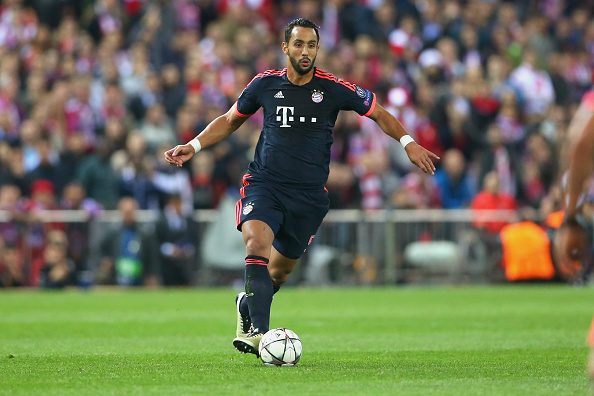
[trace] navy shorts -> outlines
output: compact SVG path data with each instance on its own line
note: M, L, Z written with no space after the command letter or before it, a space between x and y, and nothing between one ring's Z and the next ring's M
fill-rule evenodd
M242 224L249 220L259 220L265 222L272 230L275 236L273 245L278 252L290 259L298 259L310 244L329 209L329 202L327 190L321 186L318 191L304 190L283 186L268 182L260 181L250 174L246 174L243 179L243 186L240 190L242 198L236 203L236 215L237 229L241 231Z

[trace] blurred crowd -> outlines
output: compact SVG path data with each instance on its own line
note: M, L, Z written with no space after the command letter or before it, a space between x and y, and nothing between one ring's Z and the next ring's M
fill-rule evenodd
M320 26L321 41L316 66L375 92L381 104L394 114L418 143L441 156L435 177L427 176L411 165L399 143L385 136L374 122L353 112L341 113L336 123L328 188L332 208L360 208L371 211L382 208L439 208L528 209L543 218L561 208L559 182L565 149L563 142L572 115L583 94L591 88L594 57L594 1L547 0L518 2L494 0L83 0L2 0L0 8L0 209L11 215L0 220L1 284L61 286L86 266L85 222L72 225L43 223L37 214L48 209L83 209L91 219L103 210L136 208L158 210L171 232L189 227L186 220L193 210L216 208L222 199L240 186L241 178L251 158L262 124L262 112L256 113L231 137L194 157L189 165L179 169L166 165L162 152L195 136L214 118L227 111L254 75L265 70L285 67L286 58L281 49L283 26L296 17L310 18ZM107 282L137 284L141 249L129 242L145 238L138 229L122 227L101 242L100 276ZM193 256L196 248L167 241L170 235L152 236L161 259ZM151 283L189 282L174 271L169 275L157 274Z

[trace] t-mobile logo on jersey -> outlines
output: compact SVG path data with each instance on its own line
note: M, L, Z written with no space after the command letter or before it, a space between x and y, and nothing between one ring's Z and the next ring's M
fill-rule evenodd
M280 127L292 127L287 123L295 121L294 112L294 107L284 106L277 106L276 116L276 120L282 122ZM300 122L306 122L306 117L298 117ZM311 117L311 122L317 122L317 119L315 117ZM278 114L281 113L281 115Z

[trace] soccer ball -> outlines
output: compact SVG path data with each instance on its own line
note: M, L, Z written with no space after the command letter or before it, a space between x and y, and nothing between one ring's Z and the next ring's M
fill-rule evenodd
M264 364L268 366L277 366L281 367L294 366L300 360L302 353L302 345L300 340L296 333L288 329L282 328L275 328L265 333L260 342L259 347L259 351L260 357Z

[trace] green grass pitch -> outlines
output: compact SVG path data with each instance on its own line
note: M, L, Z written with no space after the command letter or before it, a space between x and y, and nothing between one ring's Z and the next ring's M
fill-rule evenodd
M590 395L591 387L586 372L587 349L585 339L594 310L594 289L555 285L476 287L334 288L322 289L284 288L274 298L271 322L272 327L287 327L297 332L303 343L304 353L300 363L294 368L265 367L255 356L239 354L231 345L235 329L234 291L230 289L142 290L120 289L54 292L32 291L0 291L0 394L21 395L225 395L379 395Z

